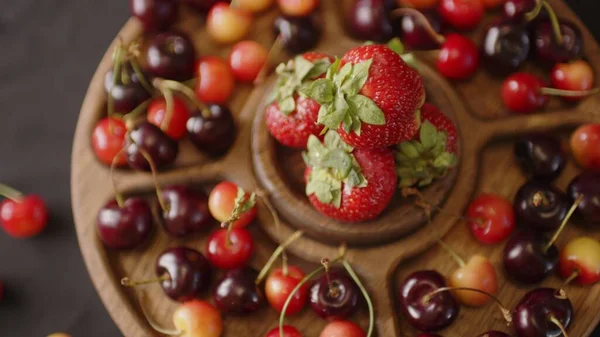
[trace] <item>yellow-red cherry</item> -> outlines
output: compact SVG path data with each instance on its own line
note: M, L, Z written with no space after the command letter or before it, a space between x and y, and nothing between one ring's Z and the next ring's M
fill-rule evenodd
M183 333L179 337L220 337L223 332L223 321L221 315L218 310L209 303L199 300L193 300L180 305L173 314L173 325Z
M7 234L15 238L27 238L35 236L41 233L46 226L48 219L48 213L46 205L42 198L36 195L30 195L26 196L18 196L5 199L0 203L0 223Z
M579 165L583 168L589 170L600 170L600 123L590 124L583 125L576 129L574 133L571 135L570 144L573 155Z
M317 8L319 4L319 0L277 0L278 5L282 13L289 16L307 16L313 12Z
M283 336L280 334L280 330L279 327L274 328L267 333L266 337L298 337L302 337L302 335L297 329L293 327L288 325L284 325L283 328Z
M92 134L92 147L97 158L105 165L110 165L113 163L114 159L123 148L125 144L125 137L127 132L127 128L123 120L115 117L107 117L100 120L95 127ZM119 156L116 162L116 165L121 166L125 165L127 161L124 153Z
M568 278L575 274L575 282L584 285L589 285L594 284L600 281L600 242L590 237L580 237L571 240L564 247L561 252L559 260L559 273L564 278Z
M515 219L513 207L510 201L505 198L498 195L488 193L484 193L475 198L469 206L467 211L468 225L476 239L481 242L487 244L493 244L501 241L508 237L515 227Z
M165 124L165 118L168 116L166 99L162 97L154 99L149 103L147 114L147 118L149 122L161 128L166 135L175 140L180 140L185 136L187 131L186 126L187 122L190 117L189 109L185 101L178 97L176 95L173 100L173 105L170 117L169 116Z
M335 321L328 324L322 331L319 337L366 337L366 333L362 329L361 327L354 323L349 321Z
M553 68L551 72L551 82L553 87L561 90L580 91L586 91L591 90L594 84L594 70L588 62L584 60L578 60L567 63L557 63ZM562 99L576 101L585 97L585 96L566 96Z
M489 259L481 255L474 255L468 260L466 264L455 270L449 279L449 283L450 287L462 287L480 290L494 295L498 292L497 278L495 270ZM478 307L487 304L491 299L489 296L478 292L457 290L452 292L462 304L473 307Z
M249 33L253 20L252 13L239 7L232 7L226 3L219 2L212 7L207 16L206 22L207 30L210 35L216 42L224 44L230 44L241 40Z
M237 6L243 9L251 12L256 13L262 12L268 9L273 5L275 1L273 0L236 0L236 6Z
M222 58L214 56L207 56L199 59L196 66L198 80L195 88L197 97L204 103L225 104L230 97L235 87L235 78L229 64Z
M208 203L210 212L214 218L220 222L224 222L228 221L234 208L239 186L238 187L234 182L224 181L215 186L210 193ZM241 228L245 227L255 219L257 211L256 205L249 210L241 214L239 219L233 222L233 228ZM250 197L250 193L246 193L246 198Z
M229 231L225 229L218 230L209 236L207 243L206 257L212 265L218 268L227 270L242 267L251 258L254 251L254 243L250 232L242 228L234 228Z
M260 72L267 61L268 57L268 50L256 41L246 40L248 41L242 41L233 46L232 50L229 56L229 63L235 77L239 82L253 82L257 77Z
M277 312L281 312L286 301L291 293L301 280L305 277L305 273L299 268L295 266L288 266L286 275L282 268L274 269L266 280L265 285L265 291L266 297L269 303ZM308 296L308 288L305 283L293 296L286 310L286 315L293 315L299 312L305 307Z

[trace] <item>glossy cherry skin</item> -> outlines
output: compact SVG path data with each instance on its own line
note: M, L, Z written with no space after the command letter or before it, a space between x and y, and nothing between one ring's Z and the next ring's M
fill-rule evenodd
M36 195L24 196L19 200L4 199L0 204L0 224L7 234L16 238L26 238L38 235L43 231L46 226L48 219L48 213L45 201Z
M386 42L394 36L394 25L389 17L385 7L385 0L355 0L346 17L346 24L350 34L357 39L362 40L367 40L379 42Z
M557 178L561 174L565 167L567 159L567 156L561 144L561 140L555 135L540 133L522 135L516 142L514 148L514 152L515 158L521 169L527 176L533 179L541 181L551 181Z
M155 269L157 277L163 277L168 276L168 279L161 281L161 286L166 294L174 300L182 302L194 299L198 297L209 288L212 277L212 271L209 263L205 257L200 253L193 249L185 247L176 247L165 250L157 259Z
M204 193L182 185L174 185L163 188L161 192L163 199L167 205L168 211L162 211L161 222L165 231L174 236L179 237L184 237L188 235L204 231L215 223L208 209L208 198ZM160 205L158 205L157 209L160 209Z
M593 69L589 63L583 60L576 60L568 63L557 63L553 68L551 72L551 83L554 88L565 90L582 91L592 90L595 78L595 74ZM571 101L579 101L587 96L570 97L568 96L562 96L563 99Z
M439 43L433 39L431 35L425 30L423 23L419 18L410 14L408 14L401 17L400 22L402 42L411 49L416 50L424 50L435 49L439 47ZM441 18L438 12L433 10L426 10L422 12L435 32L441 33L442 29L442 23Z
M199 111L194 112L188 120L187 125L188 137L198 150L211 156L217 157L225 154L229 149L235 140L237 129L231 112L227 107L213 104L208 106L210 112L210 116L205 116Z
M324 328L319 337L366 337L366 333L356 324L350 321L335 321L330 323Z
M228 231L225 229L218 230L209 236L207 243L207 249L206 256L212 265L220 269L233 269L241 267L251 258L254 251L254 243L251 234L245 229L239 228L237 229L232 229L228 239Z
M583 42L580 30L573 23L561 21L560 28L563 39L563 43L559 45L556 40L551 24L547 19L536 23L534 34L535 47L537 59L552 66L556 63L566 62L577 58L581 56L583 52Z
M139 19L145 31L150 32L165 30L174 23L177 18L177 0L129 0L131 15Z
M577 214L584 225L594 228L600 228L600 172L585 171L573 179L568 187L567 192L570 197L574 202L580 195L584 195L577 209Z
M535 181L528 181L519 189L515 197L514 204L515 215L519 223L535 231L548 232L555 231L561 224L572 204L567 195L553 186L547 183Z
M583 125L576 129L571 136L570 143L573 155L579 165L586 170L591 170L600 171L600 123L590 124Z
M295 266L288 266L288 273L286 276L281 268L274 269L265 282L265 291L266 297L271 307L278 312L282 311L283 307L289 296L294 289L305 276L304 272L299 268ZM307 285L303 285L294 295L287 308L286 312L286 316L295 314L301 311L305 306L308 295L308 289Z
M127 131L126 125L122 119L113 117L111 118L107 117L99 121L92 134L92 146L97 158L104 164L110 166L115 158L123 148L125 145L125 138ZM127 163L126 157L122 153L117 160L116 165L121 166Z
M569 241L561 251L559 263L559 272L561 276L566 279L570 277L573 273L577 273L577 277L575 278L575 282L582 285L591 285L600 281L600 241L589 237L579 237Z
M197 96L202 102L206 103L223 104L227 102L231 95L235 87L235 78L229 64L221 58L214 56L206 56L198 59L196 66L198 80L195 89Z
M137 247L145 241L149 236L152 230L153 218L151 209L147 201L138 197L133 197L125 200L122 209L118 204L116 200L109 201L99 212L97 218L97 227L100 239L108 248L117 249L132 249Z
M173 323L176 329L186 332L180 337L221 337L223 332L223 326L224 326L220 312L210 304L206 302L198 300L191 300L180 305L173 314Z
M343 269L335 268L329 269L329 281L325 274L314 281L311 286L309 292L309 301L312 309L319 317L331 320L342 320L348 317L357 309L359 296L357 287L354 282Z
M517 21L523 21L525 14L529 12L534 9L535 5L535 0L506 0L503 6L503 13L505 18L510 20L514 22Z
M180 0L180 2L185 4L203 13L207 13L213 6L219 2L229 3L232 1L228 0Z
M545 106L549 100L548 96L543 94L540 90L547 85L543 80L534 75L527 73L514 73L505 79L502 86L501 93L503 102L506 107L514 112L521 113L530 113Z
M188 80L194 77L194 68L196 57L196 53L193 44L186 34L178 32L166 32L157 35L152 39L146 53L147 68L153 75L157 77L179 81L183 81Z
M468 38L462 35L453 33L447 35L445 41L442 45L436 62L437 69L445 77L456 80L469 78L477 69L479 62L479 52L473 42Z
M258 272L248 267L242 267L228 271L216 286L213 292L213 299L216 307L224 314L248 314L253 312L260 308L264 300L263 296L255 282Z
M443 292L433 295L425 304L424 297L436 290L447 286L444 277L436 271L430 270L424 270L412 273L404 280L399 289L398 301L400 308L407 320L413 327L426 332L434 332L446 328L455 321L459 313L459 304L449 292Z
M322 27L317 21L315 15L301 17L278 16L275 20L273 28L275 36L280 36L284 48L291 54L300 54L314 48L318 43L322 34Z
M544 253L544 248L547 244L547 239L537 233L530 231L523 231L515 234L509 239L504 249L503 260L505 270L509 277L518 282L524 284L534 284L542 281L554 271L558 263L558 257L559 253L557 248L554 244Z
M524 295L517 305L513 313L513 326L518 337L555 337L562 336L561 331L557 325L550 321L549 317L552 316L559 320L563 327L567 330L571 323L573 316L573 310L572 305L569 299L560 296L558 289L544 288L539 288L530 291Z
M448 280L450 287L462 287L480 290L488 293L494 295L498 292L497 278L495 270L489 259L481 255L473 255L464 266L456 269ZM459 302L467 306L476 307L480 307L488 303L492 300L489 296L481 293L470 291L458 290L452 292Z
M265 337L303 337L301 333L295 328L293 326L285 325L283 327L283 336L280 334L280 330L279 327L274 328L268 332L266 336Z
M489 71L495 74L504 75L513 72L522 66L527 59L531 48L531 43L528 31L524 25L513 24L505 22L501 22L487 26L481 45L481 51L484 63Z
M478 241L487 244L493 244L501 241L508 237L515 227L514 211L511 203L503 197L494 194L484 193L475 198L468 207L466 215L469 218L468 225L471 231Z
M126 149L127 163L134 169L150 171L150 165L144 156L142 150L146 152L154 162L157 169L170 165L175 161L178 153L178 143L169 137L158 127L148 122L141 122L129 131L129 137L126 137Z
M484 8L483 3L479 0L440 0L439 8L438 9L445 22L447 22L453 27L460 30L472 30L482 21L484 13Z
M235 200L236 200L239 186L234 183L229 181L223 181L215 186L210 193L209 198L209 208L212 215L221 223L228 221L235 206ZM239 215L241 216L233 224L233 228L243 228L247 226L256 218L257 210L256 206ZM246 199L250 197L250 195L247 191L245 195Z
M145 101L151 97L151 95L142 84L141 80L128 61L122 64L122 71L126 76L118 76L116 84L113 84L114 79L112 69L107 72L105 76L104 85L105 92L112 97L112 102L115 112L127 113L133 110ZM147 82L148 78L147 74L143 74Z
M249 32L251 28L253 20L252 13L238 6L233 7L225 3L217 3L209 11L206 21L206 28L211 37L218 43L223 44L230 44L242 40Z
M286 15L297 17L301 17L306 16L310 14L318 8L320 0L276 0L280 10Z
M178 97L174 97L174 102L170 118L166 126L163 130L163 124L167 114L166 100L162 98L157 98L151 101L148 107L147 116L148 121L162 129L166 134L166 135L175 140L181 140L186 134L186 123L190 116L189 110L186 103Z
M251 83L255 80L268 60L268 50L263 46L255 41L247 40L246 41L242 41L234 45L229 56L229 63L232 71L236 79L241 82Z

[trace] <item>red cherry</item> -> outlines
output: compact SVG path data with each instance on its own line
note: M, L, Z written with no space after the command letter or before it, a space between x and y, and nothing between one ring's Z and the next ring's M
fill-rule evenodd
M234 208L238 190L238 186L232 182L224 181L214 187L209 196L209 210L213 217L220 222L225 222L229 219ZM257 211L256 207L254 207L249 210L241 214L240 218L233 223L233 228L241 228L245 227L255 219ZM246 192L247 199L250 195Z
M180 305L173 314L173 325L179 330L184 332L180 337L220 337L223 332L223 323L221 315L218 310L208 303L200 300L193 300Z
M596 124L589 124L581 126L572 134L570 142L573 155L579 165L585 169L594 170L600 170L600 123Z
M198 78L196 86L196 93L201 102L207 103L222 104L227 102L233 91L235 86L235 79L229 64L224 60L215 56L207 56L199 59L196 66Z
M166 135L175 140L181 140L186 134L186 125L187 121L190 117L189 109L185 102L176 96L174 96L172 113L166 129L162 128L165 117L167 113L166 102L164 97L157 98L152 100L149 105L147 118L149 122L161 128Z
M275 0L236 0L236 6L238 6L243 9L250 11L254 13L259 13L264 11L268 9L273 5L274 1Z
M273 329L268 332L266 336L267 337L302 337L301 333L295 328L291 326L287 325L283 325L283 336L280 334L280 330L279 327Z
M505 0L482 0L482 2L485 8L487 9L491 9L496 8L505 3L507 1Z
M352 322L348 321L335 321L328 324L321 333L319 337L366 337L366 334L359 326Z
M108 117L99 121L95 127L92 136L92 147L98 159L103 163L107 165L111 165L115 157L123 148L125 144L125 137L128 129L122 119L112 117ZM122 166L126 164L126 158L124 154L122 154L117 161L117 166Z
M212 38L217 42L225 44L234 43L244 38L250 30L253 20L252 13L241 8L233 7L225 3L219 2L212 7L207 16L206 23L207 29Z
M288 266L288 274L284 275L283 270L280 268L274 270L267 279L265 285L265 291L268 302L280 314L286 301L293 290L305 276L304 272L300 268L293 266ZM308 290L307 285L303 285L294 295L286 310L286 315L293 315L301 311L305 306L308 294Z
M306 16L310 14L317 8L319 4L319 0L277 0L278 5L280 9L285 15L292 16Z
M545 84L543 80L531 74L525 73L514 73L504 80L501 91L502 99L506 107L515 112L522 113L527 113L532 112L546 105L548 101L548 96L542 93L542 88L544 88Z
M576 91L586 91L591 90L594 84L594 71L588 62L581 60L577 60L570 63L559 63L554 66L551 73L551 82L553 87L558 89ZM581 99L586 96L571 97L565 96L564 99L576 101Z
M444 76L451 79L465 79L471 76L477 69L479 62L479 53L475 44L468 38L459 34L448 34L445 39L445 41L442 45L436 63L438 71Z
M260 44L254 41L248 41L250 40L240 42L233 46L232 50L229 56L229 63L234 75L236 79L242 82L253 82L260 72L268 58L268 50Z
M27 196L17 196L11 199L5 199L0 204L0 223L6 232L13 237L18 238L28 238L37 235L42 232L46 226L48 218L47 208L43 200L38 195L29 195Z
M441 0L439 6L440 15L452 26L457 29L464 30L472 30L482 21L484 13L484 7L481 0Z
M575 277L575 281L582 285L590 285L600 281L600 242L594 239L587 237L580 237L570 241L562 250L559 261L559 273L564 278Z
M493 244L501 241L508 237L515 227L515 220L513 206L508 200L500 196L492 194L485 193L480 195L472 201L467 210L467 216L469 220L468 224L473 234L478 241L487 244Z
M207 243L207 250L206 257L212 265L220 269L232 269L242 267L252 256L254 249L254 244L250 232L242 228L234 228L229 233L227 229L217 230L209 236Z

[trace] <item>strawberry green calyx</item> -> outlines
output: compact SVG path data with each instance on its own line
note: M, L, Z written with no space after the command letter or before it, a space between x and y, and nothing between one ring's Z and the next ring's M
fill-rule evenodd
M397 145L396 160L396 170L399 180L399 186L402 188L416 185L420 187L428 185L435 179L440 178L445 176L449 170L457 164L457 155L446 150L447 136L446 131L438 131L435 126L428 121L424 121L420 129L419 136L419 140L413 140L404 142Z
M411 67L418 70L418 61L413 53L406 52L405 48L403 44L400 39L396 37L387 42L387 46L396 53Z
M307 60L300 55L286 63L282 63L275 69L278 75L278 79L267 101L267 105L276 101L281 112L288 115L296 109L296 105L294 95L302 86L310 84L310 80L325 74L331 63L329 59L325 58L312 62Z
M382 110L369 98L359 93L368 78L372 59L355 64L347 63L340 69L341 60L337 59L330 67L325 78L315 80L309 87L303 89L305 94L318 102L321 106L318 117L318 123L322 124L332 130L337 130L341 123L344 130L348 133L352 131L359 135L362 123L377 125L385 125L385 116Z
M352 187L367 187L367 181L361 172L361 168L352 154L353 148L342 141L342 140L337 132L331 130L325 135L323 144L316 136L311 135L308 141L307 147L307 151L303 153L303 158L305 162L311 169L306 188L306 195L310 195L315 194L319 201L325 204L332 204L339 209L341 201L343 183Z

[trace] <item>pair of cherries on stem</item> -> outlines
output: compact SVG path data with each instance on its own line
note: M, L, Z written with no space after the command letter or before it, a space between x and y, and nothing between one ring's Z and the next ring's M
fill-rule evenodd
M6 233L15 238L27 238L35 236L41 233L47 225L48 217L48 212L47 207L43 199L36 195L25 195L11 187L4 184L0 184L0 195L5 198L0 204L0 224Z

